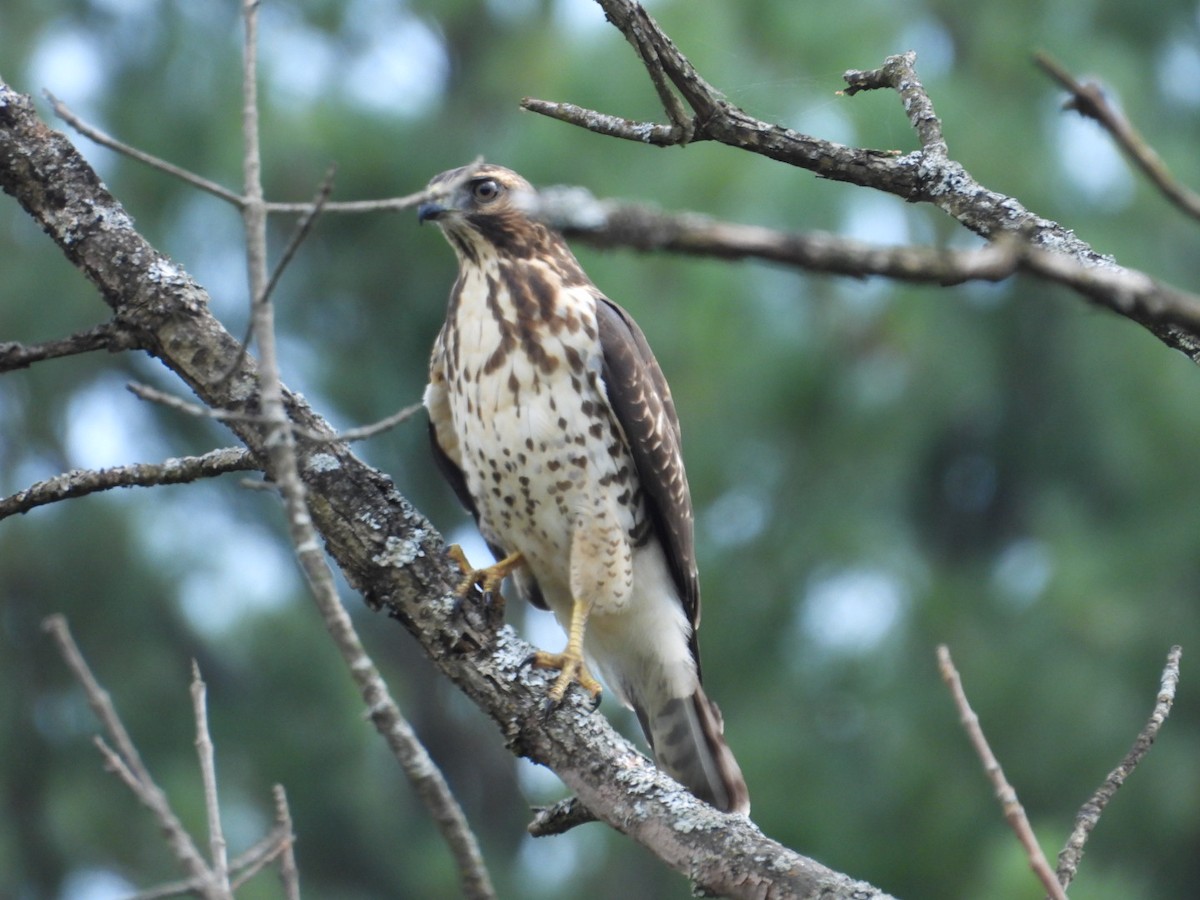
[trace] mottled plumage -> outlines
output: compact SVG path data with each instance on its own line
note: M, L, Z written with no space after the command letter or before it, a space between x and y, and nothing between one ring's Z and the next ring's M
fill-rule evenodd
M557 702L572 681L598 694L584 657L637 715L660 766L697 795L724 809L745 812L750 808L745 783L723 736L720 714L701 689L696 629L701 611L693 538L693 513L682 459L679 423L667 383L639 327L592 284L560 236L524 212L535 192L513 171L491 165L445 172L430 182L450 189L442 201L421 205L419 219L437 221L458 256L459 274L450 295L446 321L434 345L425 399L438 463L503 566L492 576L511 573L519 592L538 607L550 609L569 635L563 654L539 654L538 663L562 670L550 696Z

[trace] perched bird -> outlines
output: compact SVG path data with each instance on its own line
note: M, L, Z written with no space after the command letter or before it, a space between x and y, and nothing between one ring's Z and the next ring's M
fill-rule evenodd
M700 619L700 595L693 537L693 512L681 452L680 428L670 390L642 332L627 312L604 296L589 279L560 235L527 214L536 193L526 180L503 166L481 165L448 171L431 179L430 188L443 187L443 199L419 206L418 221L436 221L456 253L460 270L449 297L447 317L434 345L425 397L435 457L500 562L472 571L458 550L457 559L467 575L461 590L495 591L508 574L527 601L551 610L569 637L563 653L536 653L533 664L560 670L547 700L556 705L573 682L598 698L601 688L587 668L590 662L623 703L634 710L660 767L699 797L726 811L749 812L746 783L724 738L721 714L702 689L696 629Z

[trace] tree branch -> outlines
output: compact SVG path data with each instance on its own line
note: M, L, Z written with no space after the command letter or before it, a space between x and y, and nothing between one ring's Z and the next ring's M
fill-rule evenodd
M1178 645L1170 650L1162 676L1160 688L1153 711L1146 725L1139 734L1133 746L1118 766L1110 773L1097 791L1079 810L1072 833L1058 857L1057 877L1064 889L1068 887L1075 876L1084 852L1084 845L1097 824L1108 803L1148 752L1171 711L1180 675L1179 669L1182 650Z
M461 604L453 591L460 575L444 558L444 542L431 524L396 491L389 479L359 461L344 444L315 442L296 440L297 469L306 486L311 519L350 582L377 609L385 609L414 635L434 664L494 720L513 751L551 768L598 818L635 839L708 892L736 897L813 898L883 898L877 889L839 874L768 839L746 818L719 812L696 799L660 771L580 700L570 700L548 718L542 712L550 676L525 665L532 649L506 627L495 633L472 626L472 604ZM251 361L224 383L220 379L238 353L238 342L209 314L206 294L187 273L148 244L70 143L38 120L29 99L0 84L0 187L14 196L78 268L96 283L104 300L143 337L146 348L187 383L207 406L250 413L260 409L259 373ZM293 423L319 434L333 431L301 398L283 389L283 404ZM225 423L258 456L266 457L266 434L258 423L230 420Z
M245 197L213 181L125 143L83 120L53 94L45 92L56 115L81 134L98 144L167 174L242 209L247 201ZM329 202L322 203L321 212L359 214L366 212L395 211L413 208L424 202L438 198L443 191L425 189L415 193L398 197L372 200ZM311 215L316 207L314 202L264 202L263 206L268 214L284 214Z
M139 348L135 338L117 322L109 321L64 338L27 346L16 342L0 342L0 373L25 368L39 361L101 350L112 352Z
M934 110L932 102L915 72L916 52L910 51L888 57L881 68L868 71L849 70L842 76L849 86L843 93L847 96L852 96L860 91L887 88L895 90L926 154L938 159L947 159L948 148L943 135L941 123Z
M73 470L35 484L6 498L0 499L0 520L48 504L118 487L151 486L186 483L237 471L251 471L260 468L260 463L251 452L243 448L223 448L195 457L172 458L158 464L142 463L96 470Z
M527 98L523 107L612 136L664 144L712 140L806 169L824 178L881 190L907 200L932 204L970 230L988 239L1016 233L1040 249L1059 254L1083 266L1110 269L1115 265L1061 225L1032 213L1015 199L982 186L961 164L948 158L935 108L914 71L915 53L890 56L878 70L848 70L844 94L886 87L896 90L923 149L909 153L852 148L804 135L782 126L758 120L732 104L704 80L645 9L633 0L597 0L608 18L635 47L655 87L660 66L693 111L694 130L685 136L677 127L627 122L604 113ZM1142 307L1119 292L1111 297L1112 306L1149 329L1160 340L1200 363L1200 331L1189 326L1141 315ZM1077 278L1095 293L1105 278ZM1061 265L1047 263L1042 268L1064 275ZM646 64L652 48L654 65Z
M44 621L43 628L54 640L64 660L84 690L90 707L115 745L114 751L97 737L97 744L111 766L122 778L138 799L153 814L178 862L200 886L201 894L207 898L229 898L228 889L223 894L213 882L209 867L170 806L166 796L154 781L118 715L109 695L94 677L71 635L65 617L55 614Z
M245 40L243 86L244 95L243 120L245 191L246 203L244 207L253 332L260 352L259 401L265 425L261 433L273 477L283 498L290 537L296 555L326 627L356 683L372 721L430 813L457 866L465 895L472 900L493 900L495 892L476 839L459 804L438 769L399 710L375 664L366 651L341 600L310 511L309 489L301 475L296 439L285 404L285 393L280 377L276 350L271 283L267 276L266 225L259 152L256 61L258 0L244 0ZM221 380L226 383L242 365L235 365ZM322 198L318 198L313 215L318 214ZM307 230L302 222L298 238ZM323 422L318 431L330 430Z
M1163 283L1142 272L1108 262L1103 265L1086 264L1070 256L1034 246L1017 235L1004 235L979 250L874 245L822 232L782 232L763 227L725 222L694 213L666 213L644 205L598 200L584 189L572 187L543 190L532 212L563 233L599 247L623 246L642 252L669 252L724 259L760 259L814 272L860 277L878 275L903 281L954 284L975 280L996 282L1021 271L1068 287L1096 304L1155 329L1179 328L1200 335L1200 297Z
M1034 55L1034 62L1071 95L1062 107L1098 122L1113 138L1124 153L1151 181L1170 202L1190 217L1200 219L1200 196L1175 178L1161 158L1130 122L1112 106L1101 86L1095 83L1080 83L1065 68L1044 52L1040 51Z
M977 716L971 707L948 649L945 645L940 645L937 649L940 674L950 690L964 728L1003 809L1006 819L1025 851L1031 868L1052 900L1067 900L1066 895L1042 851L1015 790L1007 780L1000 765L988 743Z
M201 676L198 664L192 660L192 678L190 690L195 721L196 736L195 740L203 787L212 869L212 878L219 890L233 897L229 877L230 871L226 841L221 821L217 789L214 752L207 716L207 687Z

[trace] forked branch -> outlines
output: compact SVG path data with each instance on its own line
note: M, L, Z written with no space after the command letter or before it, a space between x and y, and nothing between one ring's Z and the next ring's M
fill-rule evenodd
M1074 111L1099 123L1112 137L1124 153L1150 180L1169 201L1190 217L1200 219L1200 195L1175 178L1157 152L1124 115L1115 108L1101 86L1093 82L1081 83L1069 71L1043 51L1034 55L1034 62L1071 95L1062 108Z
M1090 834L1097 824L1108 803L1145 756L1156 739L1172 708L1180 675L1181 647L1175 646L1169 652L1154 708L1147 723L1122 761L1108 776L1092 797L1083 805L1077 814L1073 831L1058 857L1057 876L1064 889L1069 886L1075 876L1084 852L1084 846Z
M992 241L1014 235L1046 254L1027 269L1054 282L1069 284L1090 299L1140 323L1161 340L1200 364L1200 330L1193 322L1157 315L1158 298L1142 303L1130 297L1125 270L1096 252L1064 226L1030 212L1014 198L985 188L959 163L950 159L933 102L916 74L913 52L888 57L878 69L846 71L844 95L872 89L894 89L918 138L920 149L909 153L850 148L754 118L722 96L700 74L641 5L631 0L597 0L609 19L634 47L661 99L665 75L692 111L685 129L671 102L663 101L671 123L637 122L571 104L525 98L523 108L603 134L665 146L709 139L809 170L821 177L885 191L909 201L933 204L970 230ZM1158 284L1150 292L1192 305L1185 292ZM1146 287L1147 277L1133 272L1130 277Z

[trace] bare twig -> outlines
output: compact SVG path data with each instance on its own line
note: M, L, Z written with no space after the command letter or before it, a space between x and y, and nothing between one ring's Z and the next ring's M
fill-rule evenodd
M257 132L256 63L257 0L244 0L245 38L243 107L245 195L248 200L243 210L246 227L248 267L251 297L261 298L252 308L254 332L260 350L259 387L270 469L284 502L289 534L300 565L328 630L359 688L371 718L431 814L458 867L463 891L470 898L490 899L496 896L475 838L462 811L441 774L399 710L379 672L364 647L341 600L312 521L296 456L295 437L284 404L275 342L273 304L267 291L265 220L261 202L260 163Z
M134 159L179 179L197 188L238 206L242 205L242 198L235 193L212 181L120 141L80 119L63 103L49 91L44 91L56 115L79 132L96 143Z
M208 828L213 878L219 888L227 892L231 890L229 879L229 868L226 842L222 828L216 783L215 761L212 741L208 726L206 699L206 686L201 676L198 664L192 660L192 680L190 688L196 729L195 741L202 779Z
M548 807L534 808L535 815L527 826L528 833L536 838L562 834L580 825L597 821L596 816L575 797L569 797Z
M1173 646L1169 652L1154 708L1147 723L1122 761L1108 776L1096 792L1081 808L1077 814L1073 831L1058 857L1057 878L1065 890L1076 875L1088 837L1097 824L1108 803L1148 752L1171 711L1180 676L1181 646Z
M421 402L408 405L390 416L370 424L345 430L337 434L338 441L355 442L367 439L402 424L424 408Z
M89 705L114 744L113 750L98 739L98 743L110 763L143 804L152 812L176 858L189 875L205 886L203 892L206 897L229 896L214 891L208 866L170 806L164 793L157 785L144 765L109 696L93 675L72 637L65 616L53 615L43 621L43 628L53 639L63 659L85 691Z
M230 423L239 422L265 426L269 422L264 414L237 410L221 410L189 402L181 398L140 383L132 382L126 387L139 398L166 406L187 415ZM289 422L288 425L294 435L316 443L354 442L366 439L403 423L423 408L420 402L405 407L397 412L374 423L349 429L343 432L324 433ZM257 465L247 465L247 469L257 468ZM0 510L4 510L3 501L0 501ZM237 372L237 366L230 371Z
M685 132L677 126L650 122L642 122L610 115L565 102L548 101L530 97L521 100L521 108L604 135L659 146L673 146L684 142Z
M0 500L0 519L23 513L40 506L119 487L150 486L185 483L239 471L252 471L260 466L251 451L239 447L218 449L196 457L171 458L160 463L145 463L94 470L73 470L38 483Z
M1110 134L1124 153L1151 181L1168 200L1187 215L1200 220L1200 195L1175 178L1163 160L1126 117L1113 107L1101 86L1095 83L1080 83L1064 67L1042 50L1034 54L1034 62L1055 81L1072 95L1063 106L1096 121Z
M126 386L130 392L141 399L162 405L190 416L212 419L223 422L237 422L260 423L264 420L261 414L239 410L228 410L216 409L193 403L171 394L137 382L131 382Z
M310 207L296 224L291 237L275 266L265 287L263 296L256 298L256 302L263 302L269 298L286 268L324 210L332 193L336 169L335 165L329 167L317 190Z
M121 350L135 349L139 346L135 337L130 331L112 320L61 339L30 345L24 345L14 342L0 342L0 373L23 368L44 360L102 350L113 352Z
M80 118L48 90L46 94L56 115L80 133L94 142L145 164L215 196L241 209L247 202L244 197L213 181L118 140ZM440 195L440 191L424 189L414 193L396 197L372 200L329 202L323 204L322 210L327 213L356 214L385 211L399 211L415 207ZM266 213L309 215L313 213L316 204L309 202L263 202Z
M925 152L937 158L944 159L949 155L940 120L926 91L915 71L916 53L911 51L887 57L881 68L869 71L849 70L843 76L848 85L844 93L851 97L858 91L890 87L899 94L904 108Z
M323 210L332 191L336 167L331 165L319 187L310 209L304 213L294 229L291 237L263 290L263 296L252 296L252 305L266 302L271 296L280 278L302 243L310 233L313 226ZM241 342L240 351L234 364L224 377L226 381L239 371L245 360L254 332L256 320L252 315L245 336Z
M693 119L688 113L679 97L674 91L655 44L648 36L641 32L630 32L630 37L638 54L647 70L669 120L680 136L679 144L687 144L696 128Z
M581 188L552 188L541 193L532 212L562 232L601 247L625 246L642 252L663 251L726 259L760 259L812 271L859 277L877 275L905 281L957 284L968 281L999 281L1023 271L1066 286L1099 305L1148 325L1181 327L1200 335L1200 296L1176 289L1136 270L1119 267L1107 261L1086 261L1035 246L1017 235L1001 235L994 243L978 250L875 245L821 232L794 233L716 220L694 213L666 213L644 205L598 200Z
M944 645L939 645L937 652L941 676L949 688L960 716L960 720L983 765L985 771L1002 806L1006 819L1024 848L1031 867L1052 900L1066 900L1066 896L1038 843L1014 789L1008 782L984 735L977 716L972 709L967 698L958 672L954 666L948 648Z
M299 875L295 860L294 847L295 840L291 816L285 790L282 785L275 785L274 792L277 827L281 834L280 868L279 872L286 900L300 900L299 882Z

